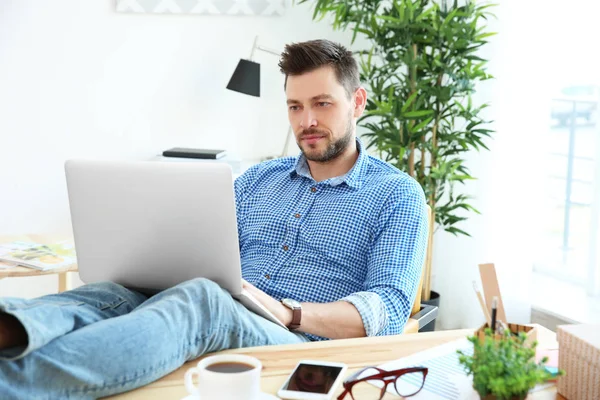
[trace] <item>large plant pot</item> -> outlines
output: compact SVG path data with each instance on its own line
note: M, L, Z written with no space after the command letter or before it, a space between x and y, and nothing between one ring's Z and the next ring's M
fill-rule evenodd
M434 291L430 291L430 300L424 301L426 300L422 300L421 303L438 307L439 309L440 299L440 294ZM436 319L435 319L429 323L421 328L418 332L431 332L435 330L435 325Z

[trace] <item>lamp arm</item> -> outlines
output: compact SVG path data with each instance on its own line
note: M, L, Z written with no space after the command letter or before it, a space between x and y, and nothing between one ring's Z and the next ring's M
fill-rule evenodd
M282 53L276 50L272 49L262 46L257 46L256 48L263 51L274 55L278 56L282 55L280 54Z
M251 61L253 61L254 57L254 54L257 47L258 37L257 35L254 40L251 52L249 59Z
M259 45L258 44L258 36L256 36L254 40L254 41L250 56L250 61L254 61L254 55L256 50L260 50L274 55L279 56L281 55L281 52L270 48Z

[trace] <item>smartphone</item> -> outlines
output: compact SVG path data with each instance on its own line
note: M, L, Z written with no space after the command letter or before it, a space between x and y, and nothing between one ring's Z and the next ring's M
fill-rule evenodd
M287 379L278 392L279 397L292 400L327 400L331 399L337 388L344 378L347 369L347 365L340 363L322 361L302 360L296 366L294 370Z

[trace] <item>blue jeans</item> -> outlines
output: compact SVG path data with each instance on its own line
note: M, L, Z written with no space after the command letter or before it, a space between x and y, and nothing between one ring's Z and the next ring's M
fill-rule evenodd
M303 334L290 332L249 311L215 283L205 279L193 279L150 297L113 283L88 284L73 290L29 300L12 298L0 299L0 310L16 317L24 326L29 338L27 346L0 351L0 398L4 400L13 399L30 399L97 398L130 390L152 382L178 368L185 362L207 353L226 349L266 345L300 343L309 341Z

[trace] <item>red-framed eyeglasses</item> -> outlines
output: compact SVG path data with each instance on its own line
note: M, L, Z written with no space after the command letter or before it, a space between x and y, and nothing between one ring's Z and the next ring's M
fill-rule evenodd
M338 396L337 400L343 400L349 393L352 400L363 400L362 387L369 385L371 393L374 393L373 386L380 387L380 393L371 398L365 398L365 400L380 400L384 399L389 385L393 384L396 394L402 397L410 397L415 395L420 392L424 385L428 370L426 367L418 367L406 368L390 371L386 371L376 367L367 367L347 378L343 383L344 391ZM361 377L366 372L368 375ZM369 394L369 391L364 392Z

